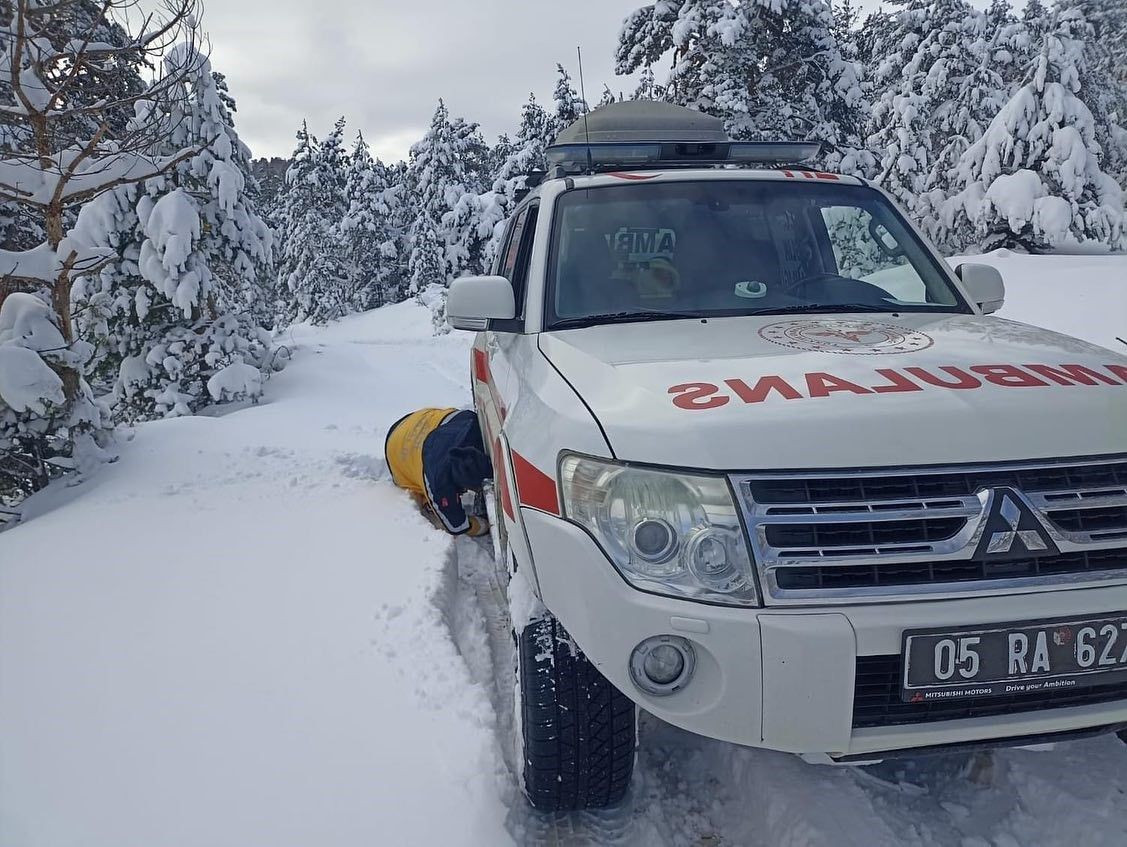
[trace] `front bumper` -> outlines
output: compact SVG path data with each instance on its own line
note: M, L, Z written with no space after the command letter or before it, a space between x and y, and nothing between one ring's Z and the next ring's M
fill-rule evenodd
M597 667L617 687L647 711L690 732L739 744L792 752L823 760L898 750L1057 733L1127 722L1127 700L967 719L864 728L852 726L856 657L899 654L904 629L965 626L1077 614L1097 614L1127 609L1127 585L1003 596L801 609L737 609L647 594L626 585L588 534L575 525L537 510L522 510L544 602ZM629 653L645 637L674 633L693 642L697 658L695 677L683 690L666 697L647 696L632 683L628 669Z

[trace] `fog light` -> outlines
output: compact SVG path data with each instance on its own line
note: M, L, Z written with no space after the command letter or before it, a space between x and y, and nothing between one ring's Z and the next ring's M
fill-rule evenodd
M646 655L643 661L643 671L649 680L660 685L667 685L681 676L684 668L684 660L680 651L668 644L660 644L651 650Z
M677 636L664 635L649 638L639 644L633 651L630 661L630 671L634 682L644 692L657 696L669 695L683 688L691 679L695 666L695 654L690 642Z

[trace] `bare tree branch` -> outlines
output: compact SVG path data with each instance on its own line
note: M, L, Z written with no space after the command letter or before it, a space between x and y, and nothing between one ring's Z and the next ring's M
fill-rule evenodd
M178 131L187 111L179 106L189 95L189 83L207 57L201 49L198 21L201 0L162 0L159 10L145 14L136 28L129 25L130 12L141 8L138 0L97 0L97 5L65 0L43 5L30 0L17 0L10 24L6 18L0 31L1 47L9 63L9 102L0 104L0 115L25 134L2 150L0 198L39 215L48 245L57 250L64 240L67 211L124 185L142 182L167 172L202 152L211 142L168 151L168 141ZM108 261L101 256L83 258L69 249L56 278L50 281L11 274L0 279L0 299L15 290L47 287L65 340L72 340L71 289L76 276L95 272ZM68 398L74 399L79 385L78 373L60 373ZM135 73L147 67L153 76L145 85ZM135 68L133 77L114 76L118 68ZM185 45L170 55L174 43Z

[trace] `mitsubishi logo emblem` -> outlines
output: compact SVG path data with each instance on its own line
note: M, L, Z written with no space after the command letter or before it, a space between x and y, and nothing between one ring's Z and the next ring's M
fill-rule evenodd
M1009 552L1013 546L1015 539L1019 539L1029 552L1047 550L1047 544L1038 530L1030 529L1024 530L1020 529L1022 511L1008 493L1002 495L1001 505L999 511L1002 518L1010 529L1003 531L992 532L986 553L993 554Z
M1052 555L1058 552L1044 525L1024 498L1014 489L1001 487L979 494L986 498L986 520L983 534L976 557L1026 557L1032 555Z

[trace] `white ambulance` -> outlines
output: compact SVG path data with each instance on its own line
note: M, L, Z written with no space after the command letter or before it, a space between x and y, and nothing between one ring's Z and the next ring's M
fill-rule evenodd
M449 292L448 319L455 328L477 330L471 366L476 403L495 468L496 540L511 578L523 785L532 805L547 810L615 804L627 790L634 758L636 708L703 736L799 754L816 763L856 763L976 746L1024 745L1119 729L1127 723L1127 357L1072 338L988 315L1003 304L999 272L979 263L951 269L881 191L860 179L801 167L811 145L729 143L718 121L687 110L653 103L621 103L598 109L563 133L547 154L552 171L514 210L494 276L458 279Z

